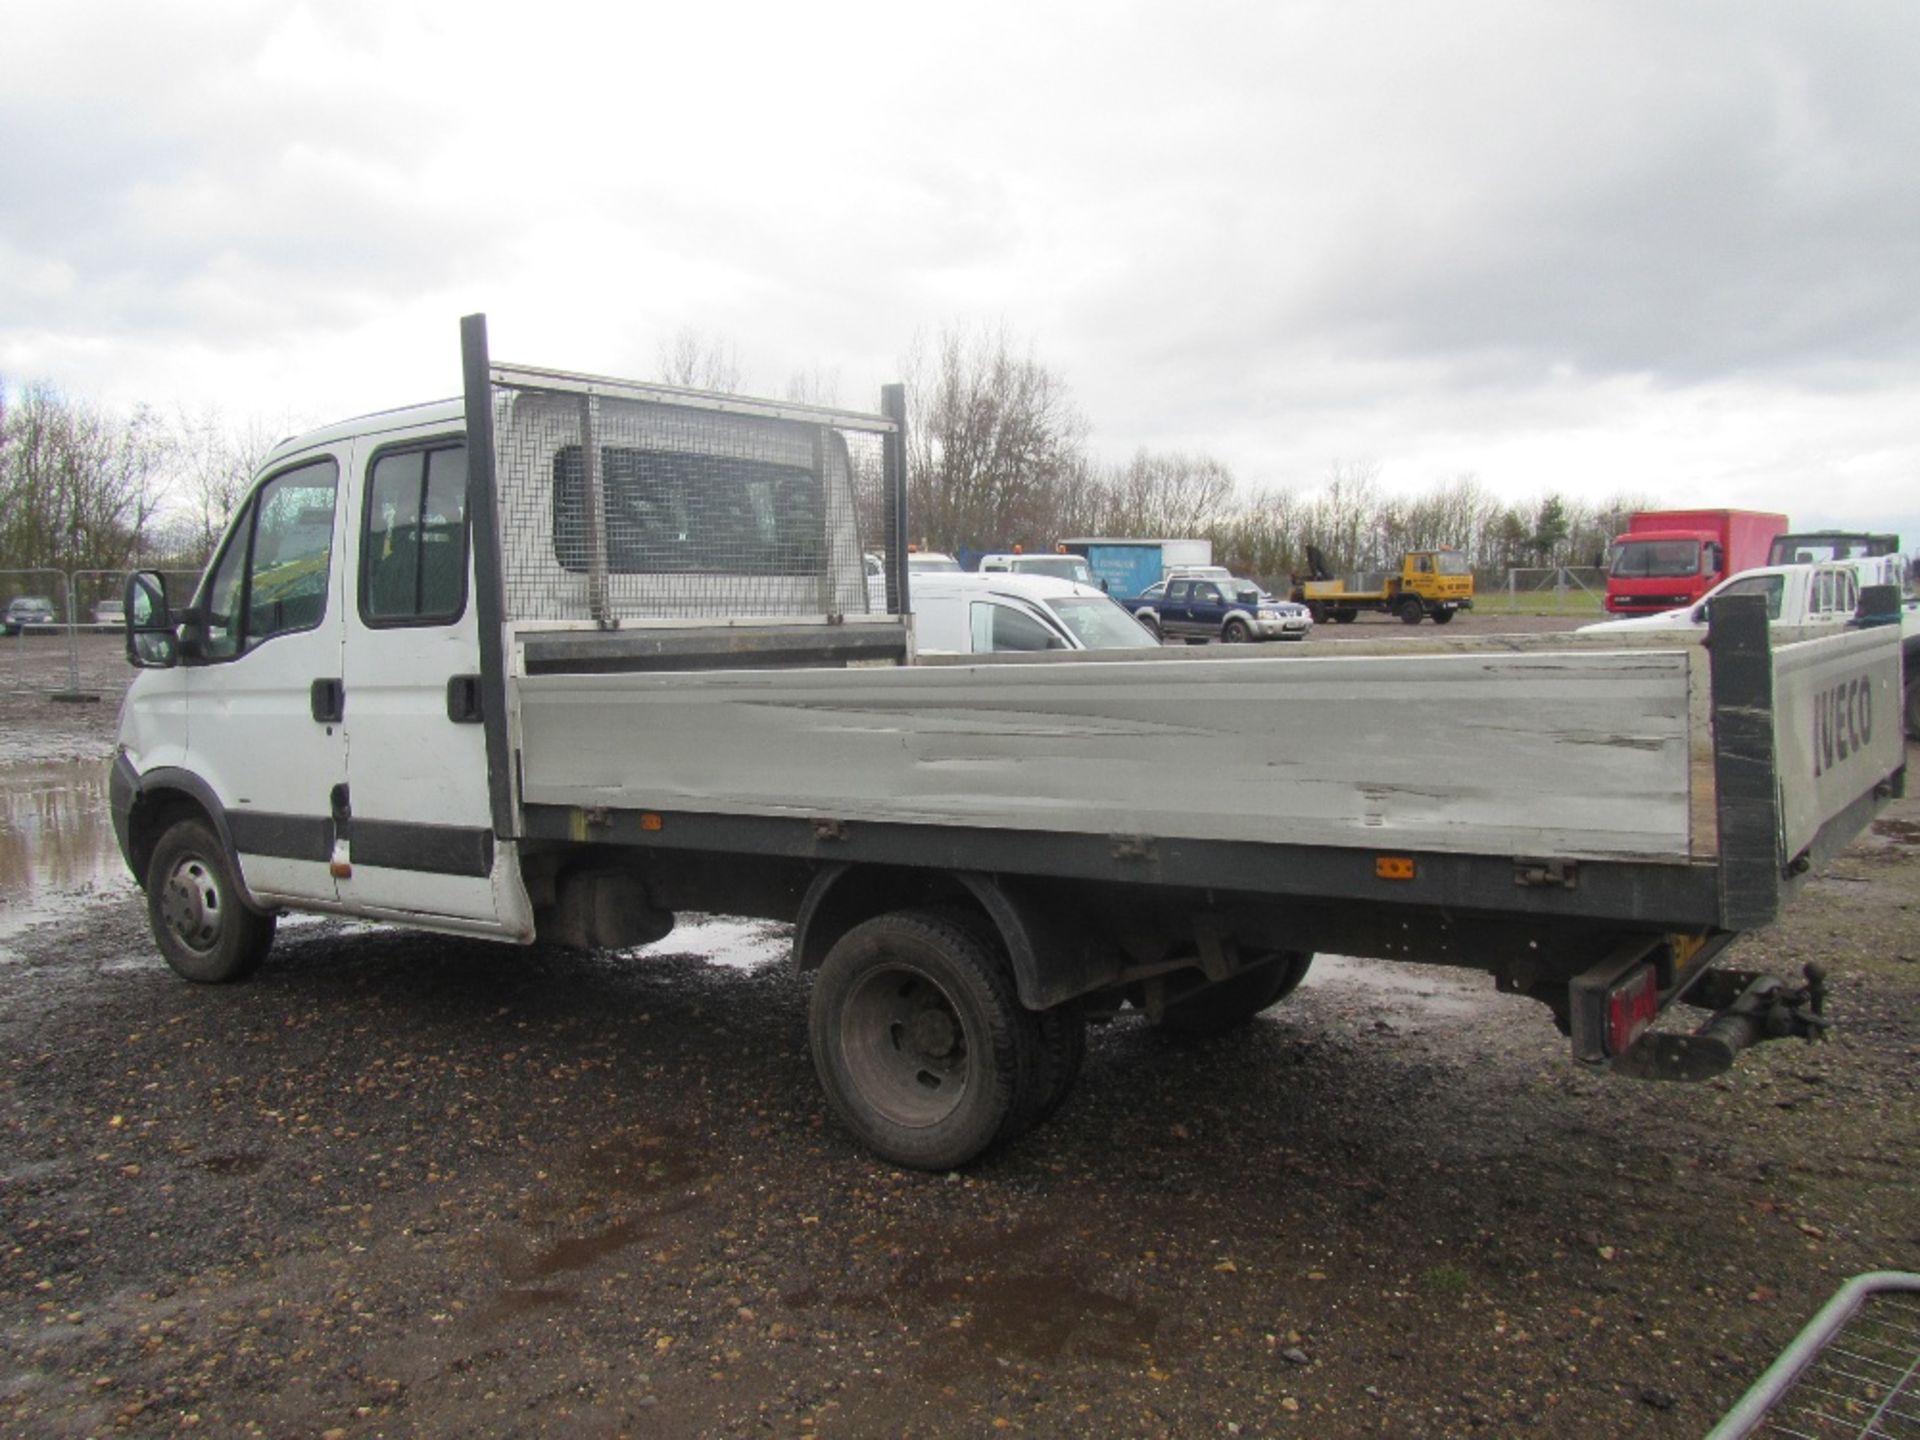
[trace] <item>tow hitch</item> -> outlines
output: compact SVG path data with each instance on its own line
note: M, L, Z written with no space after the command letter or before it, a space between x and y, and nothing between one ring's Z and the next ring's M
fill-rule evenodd
M1702 1081L1727 1071L1741 1050L1765 1040L1799 1036L1811 1042L1824 1038L1832 1023L1824 1016L1826 970L1816 963L1804 967L1805 984L1793 987L1776 977L1735 970L1707 970L1684 996L1686 1003L1716 1012L1691 1035L1646 1031L1610 1063L1615 1072L1632 1078L1686 1081Z

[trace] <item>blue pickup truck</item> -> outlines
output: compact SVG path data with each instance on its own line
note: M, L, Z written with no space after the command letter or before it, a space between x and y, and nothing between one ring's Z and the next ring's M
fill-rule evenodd
M1168 580L1157 596L1153 588L1130 604L1136 618L1164 639L1183 639L1192 644L1218 639L1228 644L1276 639L1303 640L1311 631L1313 622L1306 606L1267 595L1251 582L1237 578L1177 577Z

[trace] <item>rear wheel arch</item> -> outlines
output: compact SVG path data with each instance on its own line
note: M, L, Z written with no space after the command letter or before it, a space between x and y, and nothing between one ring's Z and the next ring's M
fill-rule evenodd
M839 865L819 873L810 884L796 916L793 943L793 961L797 971L817 971L836 942L856 926L878 916L904 909L942 908L975 914L997 935L1007 954L1022 1004L1033 1010L1047 1007L1033 922L1027 912L992 876L978 872L949 872L873 866Z

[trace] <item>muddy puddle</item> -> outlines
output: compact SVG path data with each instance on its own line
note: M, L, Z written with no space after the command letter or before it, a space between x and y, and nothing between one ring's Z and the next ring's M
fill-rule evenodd
M128 893L134 888L115 841L109 810L107 768L100 760L23 760L0 765L0 939L60 915L78 900Z

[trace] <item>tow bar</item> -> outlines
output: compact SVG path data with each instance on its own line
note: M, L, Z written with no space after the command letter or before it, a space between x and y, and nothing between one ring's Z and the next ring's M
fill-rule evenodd
M1799 1036L1811 1042L1823 1039L1832 1024L1824 1015L1826 971L1812 962L1804 967L1805 985L1791 986L1777 977L1736 970L1707 970L1683 998L1686 1003L1716 1012L1690 1035L1647 1031L1610 1063L1616 1073L1638 1079L1701 1081L1728 1071L1740 1051L1761 1041Z

